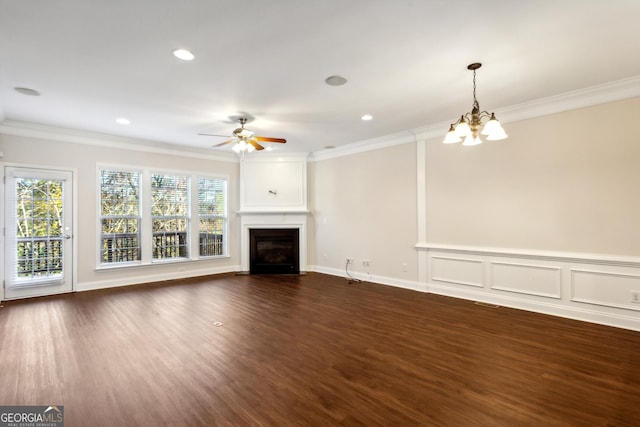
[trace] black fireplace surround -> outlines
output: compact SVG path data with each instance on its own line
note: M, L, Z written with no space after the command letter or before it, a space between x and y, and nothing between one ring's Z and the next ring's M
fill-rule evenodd
M250 274L300 274L299 259L299 229L249 229L250 249Z

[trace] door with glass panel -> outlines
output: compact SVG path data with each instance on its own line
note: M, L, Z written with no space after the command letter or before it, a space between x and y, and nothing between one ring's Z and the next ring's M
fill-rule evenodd
M73 205L73 173L68 171L14 167L5 167L5 246L4 291L5 299L11 299L47 295L72 291L73 287Z

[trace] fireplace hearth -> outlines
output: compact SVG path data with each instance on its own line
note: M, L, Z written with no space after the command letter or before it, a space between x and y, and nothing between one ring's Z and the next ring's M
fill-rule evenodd
M299 257L299 229L279 228L274 229L249 229L250 246L249 257L251 274L300 274Z

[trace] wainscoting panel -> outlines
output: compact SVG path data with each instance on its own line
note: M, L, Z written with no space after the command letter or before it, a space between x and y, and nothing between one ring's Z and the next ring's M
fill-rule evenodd
M561 269L556 267L537 265L497 262L490 262L491 282L491 289L561 299Z
M431 256L431 280L440 282L477 287L484 287L484 266L482 260L474 259L469 259L441 256Z
M578 302L640 311L640 303L632 303L632 292L636 292L640 293L640 275L623 274L605 271L592 271L576 269L571 269L571 283L572 293L571 300Z
M448 246L424 243L415 245L416 250L424 255L421 268L426 270L426 283L420 282L418 289L433 293L575 319L640 331L640 303L632 302L635 293L640 292L640 257L619 257L607 255L501 249L477 247Z

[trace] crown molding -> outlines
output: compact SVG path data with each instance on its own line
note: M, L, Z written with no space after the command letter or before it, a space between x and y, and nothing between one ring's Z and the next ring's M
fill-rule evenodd
M640 75L629 78L619 80L544 98L523 103L500 109L495 111L500 114L500 120L506 122L513 122L557 113L625 99L640 96Z
M640 75L633 77L560 94L494 110L502 123L514 122L528 119L625 99L640 96ZM435 123L390 135L353 143L330 150L321 150L311 153L310 160L317 161L335 158L422 140L443 139L450 125L450 120L445 122Z
M325 160L381 149L409 143L413 143L426 138L426 127L414 129L358 142L353 143L331 149L325 149L311 153L309 157L309 161L318 161Z
M241 160L241 162L251 163L260 162L273 162L296 161L304 161L308 158L310 153L306 152L269 152L265 150L265 152L261 152L258 156L251 155L246 155L244 159Z
M156 153L235 163L241 161L235 154L226 152L214 153L208 150L189 147L184 147L153 141L137 139L10 120L1 121L2 117L0 110L0 134L28 137L145 152ZM514 122L620 100L640 96L640 75L544 98L494 110L502 123ZM269 158L285 156L306 156L309 162L326 160L395 146L425 140L441 140L450 126L450 121L431 124L392 134L352 143L332 149L325 149L309 153L292 153L288 154L268 153Z
M175 145L154 141L122 137L113 135L91 132L11 120L6 120L0 123L0 134L41 139L111 148L149 153L160 154L235 163L239 162L238 156L233 153L213 153L209 150L190 147L179 147Z

